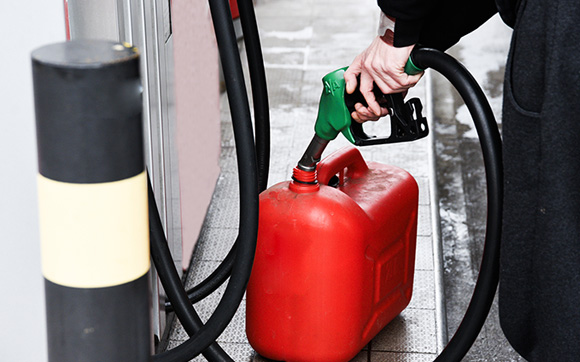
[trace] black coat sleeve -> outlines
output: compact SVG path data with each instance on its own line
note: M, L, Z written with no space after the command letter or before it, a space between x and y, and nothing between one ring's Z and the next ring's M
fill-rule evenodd
M442 0L378 0L378 4L384 14L396 18L395 29L395 46L400 47L415 44L419 41L420 36L424 22L429 16L433 9L438 7Z
M474 30L486 21L498 11L494 0L479 0L475 1L461 0L378 0L378 4L384 13L396 19L394 44L397 48L418 43L425 46L445 50L453 45L463 36Z

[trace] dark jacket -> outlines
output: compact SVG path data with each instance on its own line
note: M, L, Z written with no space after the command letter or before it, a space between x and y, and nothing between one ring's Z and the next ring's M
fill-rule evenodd
M476 29L500 10L503 19L508 25L513 26L518 0L497 0L497 5L495 0L464 1L466 0L378 0L378 4L384 13L396 19L394 46L401 47L419 43L425 46L436 48L440 50L445 50L458 42L461 37Z
M395 46L403 46L418 43L444 50L480 25L498 10L504 22L514 28L510 50L506 63L502 124L504 192L502 240L500 256L499 309L500 323L505 336L516 351L529 362L580 362L580 246L580 157L578 153L580 142L580 39L580 1L574 0L483 0L378 0L385 14L395 17Z

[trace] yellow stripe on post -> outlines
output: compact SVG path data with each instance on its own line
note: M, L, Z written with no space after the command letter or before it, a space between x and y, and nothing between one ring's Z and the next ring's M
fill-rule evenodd
M79 184L54 181L39 174L38 178L40 227L42 255L42 267L45 278L58 285L80 288L94 288L118 285L135 280L147 273L150 268L148 211L147 202L147 174L143 172L136 176L119 181L90 184Z

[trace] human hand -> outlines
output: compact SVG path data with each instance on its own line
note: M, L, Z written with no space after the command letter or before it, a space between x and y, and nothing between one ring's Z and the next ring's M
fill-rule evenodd
M392 42L392 37L388 38L377 36L368 48L356 57L345 73L346 89L347 93L352 94L358 85L357 77L360 73L360 90L368 105L368 108L359 103L355 104L355 110L351 115L355 121L361 123L369 120L374 121L388 114L388 110L378 104L372 91L375 82L384 94L405 92L419 81L423 73L415 75L409 75L404 72L405 65L414 46L396 48Z

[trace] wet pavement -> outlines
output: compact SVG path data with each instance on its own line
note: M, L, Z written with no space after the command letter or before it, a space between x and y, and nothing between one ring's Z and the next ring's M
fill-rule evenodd
M483 172L477 140L465 108L444 80L430 72L410 92L408 97L419 97L423 102L435 137L405 144L371 147L361 150L365 159L399 166L409 171L417 180L420 188L418 242L413 299L408 308L382 331L353 361L433 361L446 342L446 335L452 336L465 311L478 271L484 228L485 201ZM269 185L289 179L292 170L313 135L313 127L322 86L320 79L328 72L347 65L367 46L376 34L379 10L374 0L359 1L285 0L261 0L256 8L268 78L272 128L272 146ZM193 286L211 272L223 259L237 235L238 216L237 171L230 119L225 94L222 98L222 155L220 161L222 171L198 243L186 285ZM471 70L489 96L496 115L500 116L503 69L510 31L496 19L449 51ZM479 339L464 361L520 361L503 337L497 321L497 310L495 306ZM217 341L237 361L267 361L252 350L245 336L245 303L242 304L232 322ZM223 288L195 306L204 321L208 319L223 293ZM170 348L183 342L187 336L177 321L170 335ZM325 154L349 144L340 136L329 147ZM381 121L376 123L377 133L383 133ZM443 241L443 255L439 247L439 235ZM204 361L201 356L194 360Z

